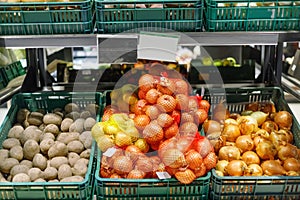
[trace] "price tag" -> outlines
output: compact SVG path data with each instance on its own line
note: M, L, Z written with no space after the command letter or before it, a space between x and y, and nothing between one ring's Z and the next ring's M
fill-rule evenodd
M171 177L171 175L167 172L156 172L157 175L159 179L170 179Z
M168 33L168 34L159 33L147 32L141 32L139 36L138 46L137 51L137 55L138 59L157 60L161 61L176 62L176 55L178 43L180 36L178 35Z
M107 157L112 157L115 153L117 149L113 147L112 147L108 149L102 154Z

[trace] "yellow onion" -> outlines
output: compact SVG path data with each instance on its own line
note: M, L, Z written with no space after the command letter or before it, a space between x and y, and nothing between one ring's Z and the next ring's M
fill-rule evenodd
M278 175L285 175L287 172L286 171L283 167L279 161L275 160L268 160L264 161L261 165L261 166L265 175L271 176Z
M256 132L258 129L258 125L257 121L254 117L248 116L239 116L241 117L237 118L237 123L238 121L240 131L242 135L251 134L254 132Z
M270 141L272 141L275 146L278 147L280 145L284 145L288 143L291 143L293 140L293 135L288 131L284 130L280 130L275 132L276 131L271 132L270 137L269 136Z
M292 171L299 172L300 170L300 161L295 158L288 158L284 161L283 166L286 171Z
M253 151L247 151L243 153L241 158L247 165L252 164L260 164L260 159L258 155Z
M236 138L240 136L241 134L240 130L238 126L233 124L229 124L229 125L224 126L223 130L221 134L222 136L226 138L226 141L233 142L235 142Z
M129 173L133 168L133 164L131 160L130 161L129 157L125 156L119 156L115 158L113 164L113 168L118 174L122 174Z
M279 127L278 126L274 121L268 120L264 122L261 126L262 129L268 131L266 132L271 133L273 131L278 131Z
M261 167L259 166L261 165L255 164L250 164L250 166L249 164L245 170L244 175L245 176L261 176L263 175L263 171Z
M266 120L269 114L265 113L261 111L256 111L254 112L253 112L249 115L252 117L256 119L258 126L261 126Z
M269 139L270 134L269 133L269 132L263 129L260 129L258 130L250 136L253 138L257 136L260 136L266 139Z
M258 144L256 148L256 152L261 159L265 160L270 159L274 159L274 158L277 153L276 147L271 143L273 142L268 141L264 141L259 143Z
M229 162L226 168L227 173L231 176L243 176L244 174L245 169L246 171L247 166L245 162L241 160L233 160Z
M224 126L231 124L236 125L238 125L238 121L237 123L236 119L230 118L226 119L224 122Z
M162 160L165 165L170 167L173 168L178 168L183 167L187 164L183 153L180 150L176 149L168 149L163 153L162 158Z
M220 122L219 122L215 120L206 120L202 125L204 131L206 135L209 135L211 133L221 131L221 126Z
M242 152L243 154L243 152L253 150L254 146L254 142L251 137L250 135L242 135L237 138L235 144L236 142L236 147L238 147Z
M135 164L135 168L143 172L147 173L153 171L153 164L150 158L149 158L145 156L140 156L138 160L137 160Z
M255 147L257 147L258 144L265 141L269 141L267 139L262 136L255 136L253 139Z
M203 162L202 156L197 151L193 149L192 149L188 151L185 156L186 161L190 169L194 170L198 168L200 168L200 167Z
M219 160L216 165L215 169L221 172L222 172L223 175L228 175L227 171L226 170L227 164L228 166L229 161L225 160Z
M128 174L126 178L129 179L143 179L146 175L146 173L142 171L137 169L132 169L134 170L131 170Z
M219 151L218 156L220 160L228 160L226 161L236 160L240 159L240 151L237 147L233 146L225 146L221 147Z
M298 151L297 147L293 145L288 143L289 144L284 145L280 145L278 148L278 155L277 155L280 160L284 161L289 158L298 158Z
M138 147L143 153L147 153L149 150L149 146L145 139L144 138L140 138L136 141L135 141L134 145Z
M280 128L290 130L290 127L291 129L293 119L291 113L290 113L287 111L280 111L276 113L275 112L274 121L279 127Z
M108 149L114 146L115 144L114 145L114 140L112 136L107 135L103 135L103 136L98 137L96 140L98 148L103 152L104 152Z
M187 169L183 171L179 171L175 173L175 176L177 180L181 183L185 184L189 184L193 182L196 178L196 176L193 172L192 170L188 169Z
M115 136L115 144L120 147L125 147L131 145L132 143L131 137L127 135L123 132L118 132Z

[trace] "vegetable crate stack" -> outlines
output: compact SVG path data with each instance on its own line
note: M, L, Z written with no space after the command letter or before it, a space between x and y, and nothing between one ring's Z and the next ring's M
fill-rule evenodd
M208 31L275 31L300 30L300 1L294 0L265 0L261 1L253 0L237 0L233 1L223 0L205 0L205 14L206 20L205 29Z
M114 90L105 93L103 102L105 106L101 121L92 127L92 134L97 143L99 150L97 160L95 187L96 194L98 199L173 199L208 199L209 187L211 174L210 170L216 166L217 158L212 146L207 138L199 133L199 129L208 116L209 104L206 100L202 100L200 95L192 95L192 90L189 84L179 72L168 68L166 63L156 62L138 65L146 68L145 72L133 80L128 77L124 78L125 81L131 80L131 82L117 84Z
M1 144L0 155L0 198L5 200L22 199L75 199L84 200L93 198L94 162L95 157L94 153L95 145L91 133L91 129L98 119L100 111L99 106L101 99L101 93L86 93L45 92L41 93L24 93L15 95L12 100L12 105L1 127L1 131L0 140Z
M95 0L96 16L96 27L98 33L110 33L133 32L139 32L140 30L147 31L188 31L193 32L198 31L202 31L203 19L203 13L204 5L202 0L167 0L163 1L159 0L141 1L133 0L129 1L119 0Z
M277 87L266 87L262 88L211 88L203 98L207 100L212 104L212 118L203 123L203 127L206 137L210 140L213 145L218 158L217 166L212 171L211 194L210 199L299 199L300 190L299 186L300 180L300 129L299 124L292 113L284 98L283 91Z
M31 35L54 34L68 34L91 33L93 29L92 14L92 5L93 1L89 0L67 1L51 1L47 2L35 0L31 1L25 0L22 2L12 1L8 0L7 2L3 1L0 2L0 35Z

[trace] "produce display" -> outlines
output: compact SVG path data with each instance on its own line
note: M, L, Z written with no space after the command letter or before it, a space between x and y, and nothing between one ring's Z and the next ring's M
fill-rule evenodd
M176 71L168 69L165 65L158 63L152 63L147 73L140 76L136 82L138 84L126 84L121 87L111 91L110 95L111 105L106 105L101 121L94 125L92 129L92 134L102 152L101 162L100 177L109 178L124 178L131 179L154 178L160 178L158 172L167 172L169 177L174 177L184 184L189 184L198 177L204 176L209 171L216 166L217 158L212 145L206 137L199 134L199 127L207 119L210 104L199 96L195 96L191 95L191 89L188 83Z
M275 109L275 105L271 102L256 102L248 104L242 113L230 113L222 102L215 107L212 118L203 123L203 127L207 137L211 141L218 156L218 161L215 168L216 172L219 176L279 176L283 175L290 176L299 176L300 170L300 150L293 144L293 134L291 131L293 121L292 114L287 111L280 111Z
M98 106L95 104L90 104L83 108L74 103L69 103L62 109L58 108L47 114L44 110L30 111L25 108L18 111L16 118L16 122L9 131L6 139L2 143L2 148L0 151L0 160L1 182L79 182L83 181L88 170L88 166L90 157L93 139L91 133L91 129L96 122L95 118L96 114L95 110Z

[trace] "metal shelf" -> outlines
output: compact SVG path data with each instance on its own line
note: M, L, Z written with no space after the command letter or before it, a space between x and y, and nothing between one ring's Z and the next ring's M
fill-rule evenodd
M290 41L300 41L300 32L191 32L181 33L177 33L181 35L181 39L179 42L180 45L191 45L197 43L201 45L208 45L210 46L217 45L275 45L279 42ZM0 36L0 47L33 48L65 47L97 46L97 38L122 38L127 39L128 37L133 38L137 38L137 33L122 33L120 34L77 34L71 35L68 34L64 35L46 35L12 36Z

